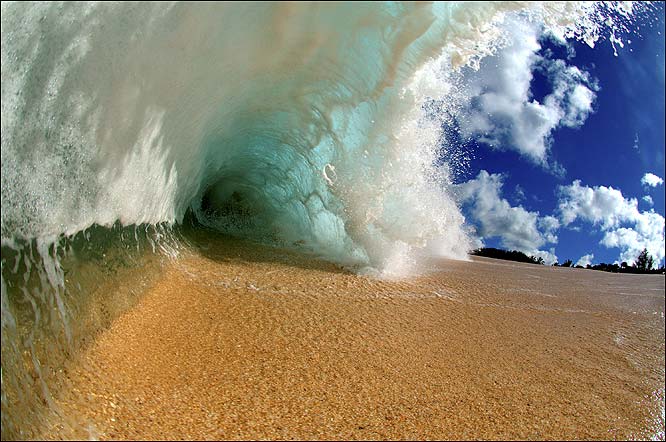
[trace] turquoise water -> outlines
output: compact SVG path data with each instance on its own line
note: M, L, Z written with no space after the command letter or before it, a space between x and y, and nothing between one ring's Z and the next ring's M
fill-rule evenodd
M358 271L393 277L419 273L419 257L435 254L464 260L470 245L464 220L450 192L458 172L470 161L462 148L448 139L459 103L465 99L458 74L461 67L473 67L507 41L501 24L516 13L558 35L592 42L622 26L631 13L621 7L594 4L446 3L229 3L211 4L119 3L16 3L2 4L2 438L23 436L22 416L50 402L50 373L137 297L149 276L118 287L138 267L158 268L161 259L176 259L184 244L183 225L297 249ZM89 319L102 301L106 304L104 318ZM99 296L101 286L117 287Z

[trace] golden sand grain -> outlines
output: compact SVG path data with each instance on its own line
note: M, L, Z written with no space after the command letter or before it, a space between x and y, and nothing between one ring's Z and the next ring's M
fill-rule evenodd
M67 372L69 386L57 397L65 420L44 433L50 439L86 437L105 439L604 439L646 437L663 427L663 417L652 415L659 404L650 396L664 386L664 276L619 275L579 269L555 268L476 258L469 262L441 260L432 263L435 270L426 276L398 281L384 281L345 272L335 266L285 252L223 240L205 250L174 262L138 305L115 321Z

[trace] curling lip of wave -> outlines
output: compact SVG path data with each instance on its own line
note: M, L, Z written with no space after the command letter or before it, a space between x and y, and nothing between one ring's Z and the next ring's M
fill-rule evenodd
M360 181L390 177L384 155L394 147L389 141L377 142L379 131L370 125L388 105L400 107L392 87L419 55L408 47L427 31L433 20L426 7L379 7L375 5L239 5L122 5L118 6L88 5L80 16L73 5L34 5L28 11L17 5L3 8L3 45L13 49L3 54L3 206L2 236L39 237L73 233L92 224L181 222L187 208L192 208L202 223L233 233L304 242L332 257L356 256L358 261L368 260L368 247L358 246L360 236L384 235L377 249L401 237L382 224L383 191ZM362 199L373 200L374 232L368 235L354 217L370 220ZM327 167L343 171L334 186L321 171ZM33 24L15 30L11 25L21 17ZM343 20L356 28L347 34L338 29ZM350 186L365 187L366 194L360 198ZM404 166L405 170L425 167L418 163ZM392 131L386 130L382 138L388 139ZM358 158L362 148L368 159ZM242 20L250 13L256 20ZM19 113L28 124L20 124Z

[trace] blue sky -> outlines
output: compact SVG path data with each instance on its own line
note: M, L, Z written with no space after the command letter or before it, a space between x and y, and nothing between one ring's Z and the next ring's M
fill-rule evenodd
M467 140L474 159L458 179L459 196L467 221L476 227L476 235L485 246L517 249L543 256L547 261L572 259L575 264L630 261L644 246L664 263L664 155L665 150L664 21L664 4L659 2L649 14L637 19L630 33L616 34L624 43L624 48L607 40L598 42L594 49L581 42L567 40L566 44L527 25L512 23L513 44L483 62L479 71L465 73L469 102L463 105L460 131Z

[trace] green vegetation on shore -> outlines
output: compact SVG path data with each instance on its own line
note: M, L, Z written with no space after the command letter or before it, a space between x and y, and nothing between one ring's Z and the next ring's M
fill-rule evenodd
M610 264L602 263L593 265L589 264L584 267L579 265L574 266L572 260L567 260L562 264L554 263L553 266L583 268L588 269L619 273L650 274L664 274L665 270L664 265L658 268L654 268L655 260L645 248L631 266L626 262ZM545 265L543 258L528 255L522 252L514 250L510 251L494 248L479 248L470 252L471 255L535 264Z
M477 256L481 256L498 259L544 265L544 258L529 256L522 252L514 250L510 251L494 248L478 248L469 253Z

